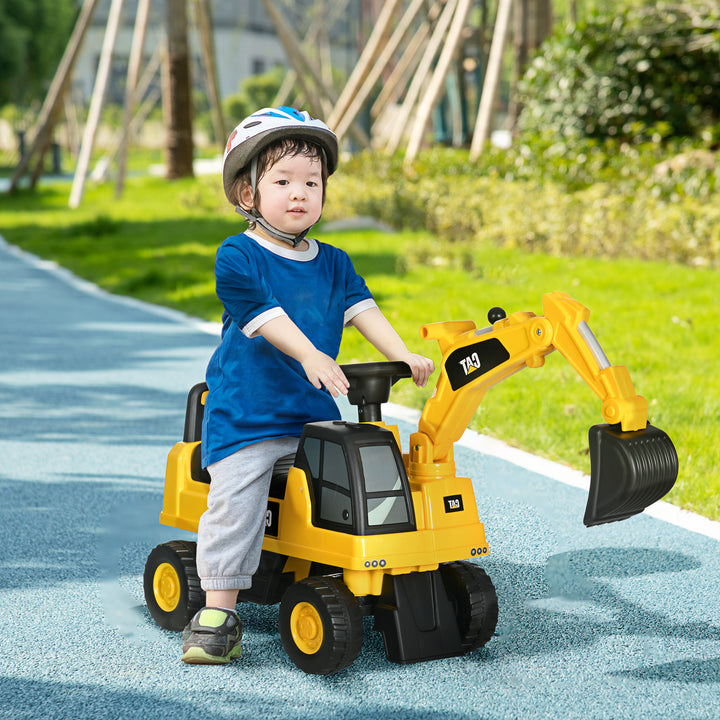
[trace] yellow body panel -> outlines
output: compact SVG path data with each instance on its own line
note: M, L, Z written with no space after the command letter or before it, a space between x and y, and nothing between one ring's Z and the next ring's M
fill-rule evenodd
M448 478L413 490L412 494L418 530L410 532L357 536L317 527L312 524L312 510L307 480L303 471L291 467L287 482L285 498L279 500L278 537L265 536L262 549L290 557L283 570L294 572L296 580L308 576L311 561L342 568L349 588L355 595L380 594L384 574L398 574L433 569L443 562L487 554L488 550L483 524L479 522L471 482L466 478ZM161 523L197 533L199 518L207 507L208 484L192 480L190 471L192 454L197 443L178 442L168 455L163 508L160 519ZM462 495L463 510L445 514L443 497Z
M178 442L172 448L167 458L163 506L160 518L162 524L190 531L197 532L199 519L207 508L207 496L209 488L209 484L193 480L191 474L191 460L194 451L199 442Z
M279 536L275 538L266 535L263 545L264 549L301 560L313 561L355 571L369 571L374 569L411 571L421 566L436 565L441 562L469 557L480 548L487 552L484 528L478 520L474 497L471 486L466 478L461 478L458 486L452 487L447 483L437 488L442 492L469 492L464 503L465 511L450 514L456 519L452 522L444 522L433 528L426 525L410 532L358 536L317 527L312 524L312 511L307 480L303 471L292 467L288 476L285 498L280 504L279 517ZM412 494L415 505L424 504L423 517L440 517L443 500L418 492Z

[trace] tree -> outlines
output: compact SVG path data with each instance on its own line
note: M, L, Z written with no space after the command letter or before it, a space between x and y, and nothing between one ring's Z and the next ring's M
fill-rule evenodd
M165 121L167 130L166 149L167 175L168 179L193 176L192 103L188 40L187 34L188 28L186 0L167 0L167 27L168 49L166 65L164 73L164 86L163 90Z
M641 7L630 7L605 16L598 15L556 36L544 46L529 68L521 86L526 105L520 119L521 130L535 134L552 134L561 140L576 137L632 139L697 136L706 128L720 125L720 9L714 0L687 0L683 2L663 2Z
M77 10L75 0L0 0L0 106L8 103L28 104L33 100L41 100L51 79L71 33Z

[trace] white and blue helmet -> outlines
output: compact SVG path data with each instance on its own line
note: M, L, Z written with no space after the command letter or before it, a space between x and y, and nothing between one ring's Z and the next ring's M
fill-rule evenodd
M257 223L272 236L296 246L302 241L309 228L299 235L293 236L270 225L255 208L248 211L236 205L238 198L231 197L230 193L233 183L239 172L250 165L250 184L254 195L256 189L257 177L257 158L262 149L279 139L288 138L297 138L306 140L320 147L323 153L329 175L336 170L338 162L338 143L336 135L320 120L312 118L309 113L286 106L275 108L266 108L259 110L243 120L232 132L226 145L222 170L224 191L229 201L236 206L236 211L251 223Z
M305 139L321 147L325 154L328 174L332 174L336 170L338 162L338 144L336 136L322 120L312 118L306 111L299 111L286 105L275 108L265 108L257 111L238 124L231 134L226 145L223 161L223 186L227 197L233 204L236 199L229 197L229 191L234 180L239 172L256 158L263 148L281 138L291 137Z

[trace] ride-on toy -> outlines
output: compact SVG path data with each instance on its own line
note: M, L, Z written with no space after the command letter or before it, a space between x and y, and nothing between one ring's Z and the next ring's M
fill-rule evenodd
M280 637L291 660L306 673L331 674L353 663L363 642L363 616L374 616L374 629L382 633L387 659L401 664L465 654L488 643L495 629L498 609L494 585L477 562L489 553L485 533L478 516L471 480L456 476L452 445L461 437L488 388L525 367L540 368L547 354L557 349L602 400L603 423L590 428L591 481L584 522L588 526L624 519L641 512L672 489L679 466L674 446L665 432L647 423L647 402L635 392L626 367L611 366L588 326L589 310L562 292L543 296L544 317L523 311L509 315L497 307L487 313L491 326L476 330L474 322L444 322L422 326L421 336L438 341L443 354L436 391L426 404L405 455L401 453L397 427L384 424L380 412L394 382L411 374L404 363L371 363L342 366L350 382L349 401L358 408L359 422L321 422L305 425L294 465L286 476L273 478L269 496L262 558L251 589L240 592L240 602L279 603ZM205 601L195 566L195 542L173 541L159 545L149 554L144 575L145 595L150 614L161 627L180 631ZM205 385L200 383L189 392L184 439L173 447L168 457L161 523L195 532L206 505L209 478L199 463L199 445Z

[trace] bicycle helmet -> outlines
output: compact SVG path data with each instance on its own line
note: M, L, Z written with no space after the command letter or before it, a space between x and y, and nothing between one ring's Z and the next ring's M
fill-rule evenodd
M232 132L226 145L222 166L223 186L227 198L234 205L237 212L250 222L257 223L272 236L296 246L300 243L309 229L296 236L279 230L268 223L255 208L248 211L236 205L238 199L230 197L230 190L238 173L249 165L251 190L255 194L257 179L257 157L263 149L277 140L290 137L304 139L320 147L323 153L329 176L336 170L338 162L338 144L336 136L322 120L312 118L308 113L286 106L275 108L262 108L243 120Z

